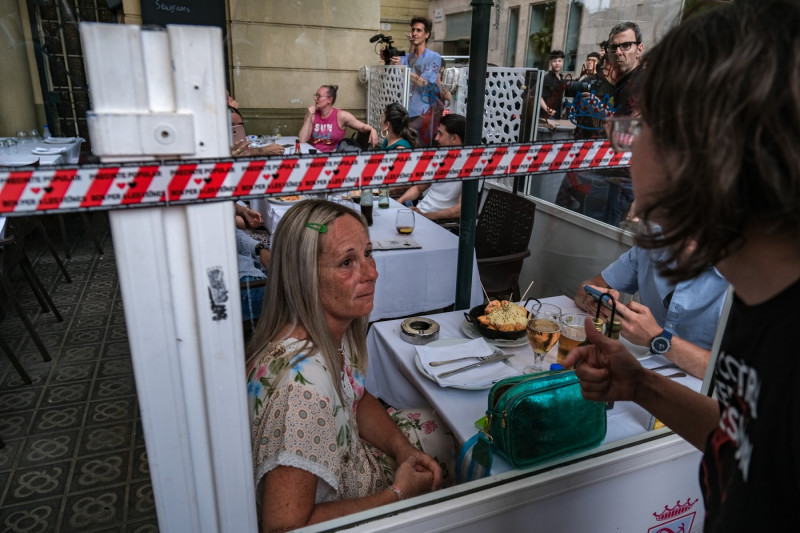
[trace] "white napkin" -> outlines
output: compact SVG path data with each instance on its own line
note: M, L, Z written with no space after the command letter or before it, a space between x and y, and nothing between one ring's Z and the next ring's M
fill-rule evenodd
M55 155L63 153L67 151L67 147L53 148L36 147L31 150L31 153L39 155Z
M487 387L501 379L518 375L517 371L502 361L491 363L443 378L436 377L441 373L460 368L480 361L478 359L462 361L446 365L432 367L429 363L433 361L449 360L471 356L485 356L493 354L494 350L483 338L479 337L466 343L434 347L422 345L416 347L420 362L427 373L442 387Z

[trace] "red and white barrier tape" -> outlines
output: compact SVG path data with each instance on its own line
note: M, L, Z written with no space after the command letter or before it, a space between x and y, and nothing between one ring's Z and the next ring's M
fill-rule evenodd
M352 155L339 153L323 156L307 156L254 160L231 159L69 167L40 167L34 170L0 169L0 214L28 214L34 212L79 211L144 206L148 207L229 199L351 189L361 186L395 186L445 180L513 177L531 174L629 165L630 153L615 153L606 140L542 144L497 145L406 151L368 152Z

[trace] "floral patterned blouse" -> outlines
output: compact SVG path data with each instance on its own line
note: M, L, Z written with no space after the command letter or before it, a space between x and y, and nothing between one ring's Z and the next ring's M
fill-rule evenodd
M294 356L283 356L298 350L304 341L287 339L270 345L248 370L248 398L251 420L251 438L255 480L260 496L262 489L261 479L271 470L282 465L303 469L318 477L316 503L361 497L376 493L388 487L391 473L382 468L379 459L381 453L358 437L358 428L355 415L359 401L364 393L365 376L351 365L350 359L345 352L341 385L344 405L340 402L335 386L322 358L318 353L301 360L306 352L301 352ZM282 370L288 366L289 370L277 379Z

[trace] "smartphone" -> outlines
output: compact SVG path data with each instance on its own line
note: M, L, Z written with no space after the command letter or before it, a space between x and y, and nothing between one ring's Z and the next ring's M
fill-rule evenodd
M588 285L584 285L584 289L586 293L593 297L595 301L601 301L602 304L610 310L614 310L612 306L607 299L600 300L605 293L598 290ZM617 312L618 315L622 316L618 310Z
M232 130L233 144L234 146L246 139L246 136L244 128L242 124L232 125Z

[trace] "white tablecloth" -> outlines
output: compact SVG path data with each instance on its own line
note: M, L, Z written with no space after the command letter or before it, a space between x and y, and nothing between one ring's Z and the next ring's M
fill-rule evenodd
M17 166L26 162L33 165L38 160L39 165L78 164L82 139L76 136L72 141L63 143L47 142L43 140L30 141L19 143L13 147L0 147L0 166L8 165ZM31 153L37 148L55 153L43 154ZM6 139L0 137L0 142Z
M382 399L397 408L432 407L452 430L458 442L462 444L477 432L475 422L486 414L488 398L488 390L471 391L451 388L442 388L418 370L415 363L415 346L402 340L400 333L400 320L372 323L367 340L369 362L366 387L373 395ZM632 402L615 402L614 408L608 411L608 430L604 443L612 442L634 435L645 432L650 420L650 413ZM439 338L467 338L460 327L465 318L463 312L452 312L428 316L439 324L441 329ZM513 348L502 348L504 352L517 354L507 362L521 374L524 367L532 365L534 354L528 343L522 346ZM642 356L642 365L651 368L670 363L661 356L648 357L646 348L635 346L623 341L636 354ZM581 312L568 297L560 296L541 300L559 305L564 313ZM677 380L698 391L702 384L701 380L688 375ZM492 473L499 473L511 467L498 456ZM545 368L556 361L557 345L545 357ZM673 367L659 372L670 374L677 370Z
M415 217L415 228L412 237L421 245L421 249L399 250L377 250L373 251L379 276L370 321L396 317L401 317L447 307L455 302L456 280L458 249L458 237L418 213ZM397 236L395 221L397 210L404 206L390 199L390 208L379 209L376 195L373 210L373 226L369 227L372 242ZM267 229L273 234L279 220L291 206L263 199L251 200L251 206L263 215ZM477 265L473 254L473 270L470 303L477 306L483 300Z

